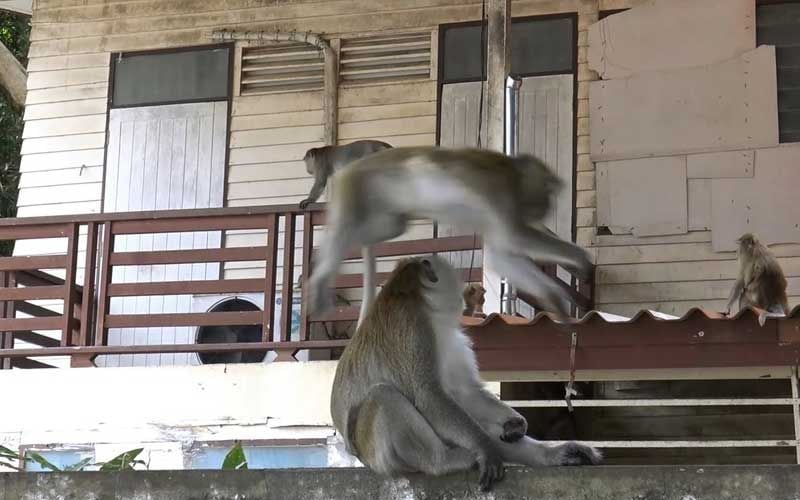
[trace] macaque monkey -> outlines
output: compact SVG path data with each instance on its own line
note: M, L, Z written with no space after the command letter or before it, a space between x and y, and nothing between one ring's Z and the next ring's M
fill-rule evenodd
M504 476L504 462L535 466L597 464L602 457L594 448L575 442L549 446L526 436L527 422L521 415L484 389L469 339L460 329L462 299L459 292L463 286L455 270L439 256L407 259L398 264L346 348L338 364L332 388L331 411L334 424L350 452L376 473L391 475L419 472L434 475L441 475L478 467L481 489L488 489Z
M462 295L464 301L465 307L462 314L465 316L473 316L486 317L482 309L485 302L485 296L486 290L481 284L473 283L465 286Z
M571 298L555 282L536 266L534 262L560 265L585 280L593 274L593 265L586 251L573 243L560 240L551 233L540 229L540 223L551 208L551 198L562 185L560 179L537 158L525 155L513 157L486 150L470 149L457 150L432 147L402 147L383 150L356 161L334 175L335 195L328 208L328 233L321 246L309 283L311 312L321 312L331 307L331 285L346 252L352 246L361 245L365 263L364 290L360 322L375 295L375 261L370 246L403 235L411 218L427 218L483 235L486 249L492 253L496 271L510 279L515 286L536 298L545 309L567 315L566 305Z
M362 158L378 151L393 147L387 143L374 140L360 140L346 145L336 146L326 146L308 149L303 159L308 173L313 176L315 180L308 197L300 202L299 207L304 209L319 198L324 190L328 179L333 173L355 160Z
M737 240L738 246L737 253L739 268L739 273L729 298L725 315L729 314L733 303L738 299L739 309L750 306L765 310L769 313L788 314L789 310L786 292L787 282L783 272L778 262L770 250L764 245L751 233L746 233Z

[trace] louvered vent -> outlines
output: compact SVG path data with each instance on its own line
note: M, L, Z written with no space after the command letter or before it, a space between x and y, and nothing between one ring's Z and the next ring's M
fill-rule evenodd
M243 47L242 54L240 94L245 95L297 91L318 90L323 88L324 74L324 64L322 52L308 44L290 42L276 44L267 46Z
M401 34L380 35L342 40L340 50L340 81L355 83L364 82L374 82L429 78L431 62L431 33L427 31Z

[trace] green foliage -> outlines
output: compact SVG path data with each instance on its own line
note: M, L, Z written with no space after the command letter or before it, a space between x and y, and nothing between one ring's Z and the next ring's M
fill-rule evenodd
M50 462L41 455L35 452L29 451L26 455L26 459L35 462L40 465L43 469L53 471L61 471L61 469L55 465Z
M20 455L16 452L4 446L0 445L0 466L7 467L16 470L21 470L21 468L17 465L20 460Z
M22 114L17 112L11 105L5 93L0 92L0 217L14 217L16 213L17 187L23 124ZM6 12L0 10L0 42L6 46L24 66L27 65L27 55L29 46L30 22L29 17ZM12 248L10 242L4 241L0 243L0 255L10 255Z
M222 470L241 470L248 469L247 460L240 442L238 440L226 455L222 465Z
M143 450L143 448L136 449L127 451L107 462L94 464L100 466L99 470L104 472L115 471L133 470L136 465L147 465L144 461L135 459Z

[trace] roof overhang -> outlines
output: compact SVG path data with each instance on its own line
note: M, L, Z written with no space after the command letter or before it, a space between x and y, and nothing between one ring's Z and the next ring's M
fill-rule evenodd
M32 0L0 0L0 10L4 10L30 15L32 14Z

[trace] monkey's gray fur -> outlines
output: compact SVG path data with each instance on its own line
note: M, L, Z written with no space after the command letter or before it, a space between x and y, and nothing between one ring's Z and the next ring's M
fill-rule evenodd
M336 146L326 146L308 149L303 159L306 165L306 169L309 174L314 176L314 183L307 198L300 202L299 207L304 209L319 198L324 190L329 177L336 171L356 160L367 156L375 152L393 147L387 143L374 140L359 140L346 145Z
M594 448L575 442L549 446L526 436L527 423L524 418L484 389L470 342L459 326L463 303L460 292L463 286L454 269L440 257L411 258L399 263L380 293L340 359L332 388L331 412L336 429L342 435L348 450L374 471L388 476L416 472L438 475L479 467L481 488L487 489L504 475L504 462L535 466L597 464L602 456Z
M330 287L345 253L353 245L362 245L365 260L364 293L360 322L374 296L375 261L370 250L372 245L398 237L404 233L411 218L427 218L482 234L486 249L492 252L495 270L510 279L515 286L537 298L544 309L565 314L569 295L533 263L548 263L561 265L585 280L593 274L593 265L586 251L573 243L560 240L548 231L542 230L541 221L551 208L551 199L562 186L560 179L534 156L511 157L491 151L471 149L455 150L432 147L406 147L386 149L356 161L334 175L335 195L329 205L328 233L322 244L309 284L311 311L320 313L333 305Z

